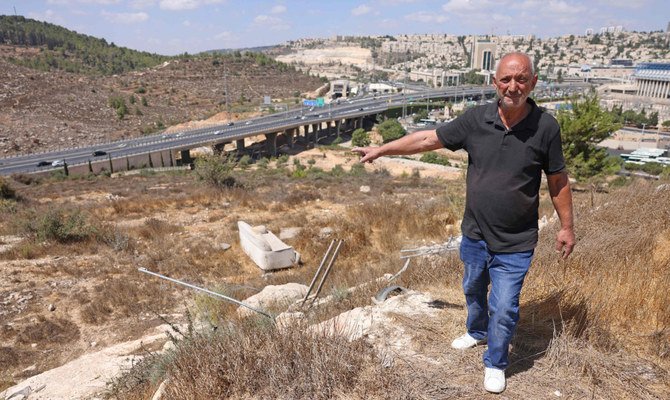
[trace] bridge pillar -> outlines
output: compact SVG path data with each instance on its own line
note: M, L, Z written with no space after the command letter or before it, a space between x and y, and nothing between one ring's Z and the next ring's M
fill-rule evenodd
M194 161L193 160L190 155L190 150L186 149L188 150L182 150L180 151L181 165L185 165L190 164Z
M311 139L313 146L316 146L318 139L319 132L320 128L320 124L312 124L312 132Z
M341 136L340 135L341 128L342 124L342 121L341 120L337 120L335 123L335 132L337 137Z
M364 117L360 116L357 120L356 128L364 128Z
M294 140L296 128L292 128L284 131L284 135L286 138L288 147L291 148L295 147L294 146Z
M236 146L237 152L243 152L245 149L245 140L243 139L237 139L236 142Z
M273 157L277 156L276 155L276 149L277 133L267 133L269 134L265 134L266 140L266 152L272 156Z

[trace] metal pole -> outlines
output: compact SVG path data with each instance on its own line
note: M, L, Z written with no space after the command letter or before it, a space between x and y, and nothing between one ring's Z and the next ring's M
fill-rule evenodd
M229 297L194 285L172 278L150 271L143 267L138 269L138 271L164 279L196 290L202 291L213 296L221 298L225 300L246 308L261 314L273 320L275 319L269 314L263 311L259 310L244 303L235 299Z
M328 257L335 242L335 239L333 239L330 244L312 280L309 287L307 292L300 306L304 305L304 304L312 290L317 279L324 265L326 260Z
M340 247L344 241L345 240L340 240L327 267L321 280L318 287L313 299L312 302L314 302L318 296L327 277L338 255Z

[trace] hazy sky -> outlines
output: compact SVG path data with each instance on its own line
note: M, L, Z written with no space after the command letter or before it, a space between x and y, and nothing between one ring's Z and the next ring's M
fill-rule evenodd
M361 1L339 0L280 0L272 1L250 0L0 0L0 14L15 14L60 25L75 31L101 38L121 46L168 55L186 52L193 53L211 49L248 47L278 44L289 40L307 37L329 37L337 34L348 35L409 34L417 33L482 34L533 34L543 37L571 34L584 34L585 29L592 28L597 32L601 26L622 26L627 30L646 31L665 30L670 19L670 2L666 0L440 0L373 0Z

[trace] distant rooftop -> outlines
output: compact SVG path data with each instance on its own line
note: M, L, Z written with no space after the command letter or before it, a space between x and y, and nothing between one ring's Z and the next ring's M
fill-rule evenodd
M670 81L670 63L643 63L638 65L634 74L632 75L636 78L641 79L649 79L666 81Z

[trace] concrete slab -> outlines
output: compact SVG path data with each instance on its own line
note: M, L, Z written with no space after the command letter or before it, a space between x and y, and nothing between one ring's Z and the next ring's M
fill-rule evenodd
M264 226L261 225L253 227L243 221L238 221L238 227L240 239L240 243L245 253L264 271L280 269L290 267L299 261L300 255L290 246L284 243Z

